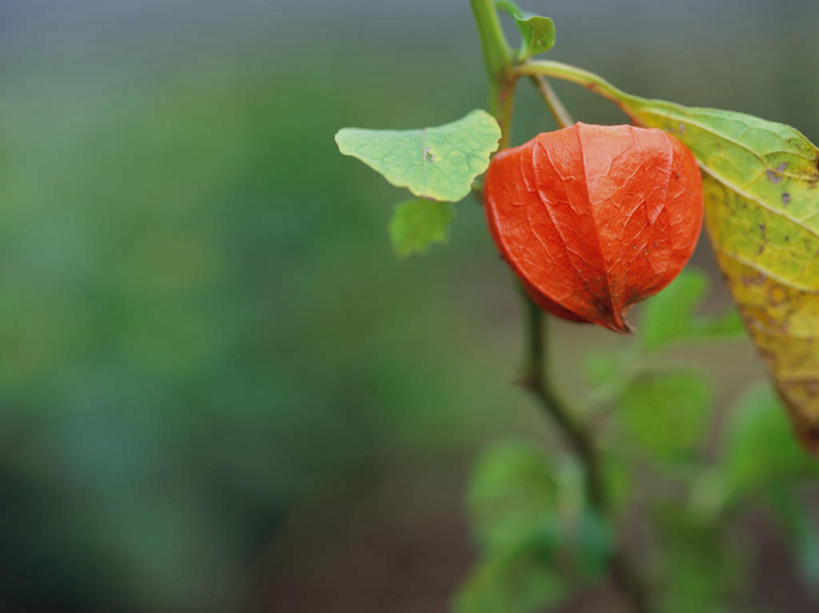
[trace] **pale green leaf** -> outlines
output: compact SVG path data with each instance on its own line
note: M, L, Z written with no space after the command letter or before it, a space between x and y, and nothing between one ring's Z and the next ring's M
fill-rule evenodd
M454 209L450 203L440 202L418 198L400 203L396 206L388 226L391 243L396 254L402 258L414 253L424 254L432 243L445 243L448 238L449 228L454 216Z
M814 597L819 596L819 531L816 524L815 511L812 504L800 497L793 487L789 487L787 483L781 483L768 489L768 498L793 552L795 561L804 584L813 593Z
M764 385L754 388L740 399L733 411L734 416L729 425L720 468L730 496L734 497L757 493L766 490L771 484L802 477L814 477L819 475L819 464L804 452L794 441L784 409L770 386Z
M619 406L623 421L632 438L653 456L663 459L675 459L694 451L703 438L708 425L709 411L712 399L712 390L709 381L700 373L682 371L643 376L631 381L620 399Z
M513 2L509 0L498 0L496 4L499 9L512 16L521 34L522 44L517 58L522 61L532 56L546 52L554 46L555 40L555 27L552 19L522 10Z
M705 274L696 269L687 268L666 288L647 301L642 324L639 330L641 344L648 349L657 349L675 341L703 340L713 338L727 338L740 336L743 332L742 323L735 309L730 309L720 316L695 315L695 311L708 292L708 280Z
M568 590L582 587L605 573L612 550L613 537L609 524L587 507L583 496L582 473L575 461L554 462L541 450L525 443L507 442L494 445L481 457L474 470L468 493L468 505L475 532L484 554L458 598L456 610L465 612L498 611L531 611L562 598Z
M496 444L485 451L474 468L467 495L467 502L475 533L482 544L487 547L505 547L519 542L535 532L549 531L558 503L558 480L549 460L542 451L524 443L505 442Z
M610 525L597 513L587 508L581 515L574 528L574 533L571 539L571 545L577 560L576 565L582 579L593 579L606 573L614 543L614 535Z
M736 610L730 604L730 596L745 584L748 570L743 558L726 538L718 523L709 519L705 521L682 505L665 503L652 510L653 525L657 533L658 545L663 554L658 558L656 594L658 609L664 613L689 613L696 612L721 613Z
M552 565L549 553L545 555L536 547L530 547L522 550L501 552L484 558L476 564L466 582L457 593L453 608L454 613L532 613L543 610L546 606L556 604L565 597L567 590L564 582L558 575Z
M492 116L481 110L474 110L461 119L442 126L407 131L346 128L339 130L335 136L340 152L357 158L381 174L393 185L407 188L418 197L448 202L458 201L470 192L473 180L488 168L490 154L496 151L501 134L499 126Z
M592 386L596 387L600 387L609 385L621 376L621 362L618 354L610 351L606 351L592 350L585 354L583 360L584 369L587 377Z

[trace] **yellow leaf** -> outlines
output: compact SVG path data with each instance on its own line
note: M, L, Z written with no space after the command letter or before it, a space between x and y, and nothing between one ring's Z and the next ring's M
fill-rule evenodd
M812 452L819 452L819 186L819 150L800 133L788 126L739 113L711 109L687 108L679 105L627 96L619 102L636 123L672 132L693 151L704 173L705 223L716 257L750 334L770 370L789 411L801 443Z

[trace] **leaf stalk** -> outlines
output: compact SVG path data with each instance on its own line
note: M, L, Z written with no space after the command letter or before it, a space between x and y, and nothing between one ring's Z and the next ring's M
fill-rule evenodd
M562 63L532 60L515 64L509 45L501 28L494 0L470 0L481 43L485 63L490 82L489 110L501 126L500 150L509 145L514 103L515 86L520 76L530 76L561 128L570 125L574 122L545 77L555 77L581 84L616 102L626 96L597 75ZM524 290L520 290L526 311L524 372L522 382L538 402L544 411L560 430L584 469L586 495L589 503L600 516L613 523L612 511L603 475L603 465L590 428L579 419L556 389L548 368L548 322L543 311ZM646 588L627 553L622 547L618 547L612 555L609 568L612 581L637 613L646 613L650 610Z

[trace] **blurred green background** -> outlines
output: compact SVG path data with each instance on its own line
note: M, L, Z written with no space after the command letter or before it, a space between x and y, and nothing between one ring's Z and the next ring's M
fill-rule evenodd
M515 383L520 348L518 296L488 237L480 210L471 199L459 203L449 245L401 262L392 255L385 228L393 204L405 197L361 164L338 155L331 135L341 126L406 128L445 123L485 104L487 84L467 1L121 0L0 0L0 607L1 612L443 611L475 556L462 503L470 465L480 449L498 438L521 437L552 448L561 444ZM819 139L819 4L814 1L739 0L682 2L529 0L525 7L554 17L559 38L551 57L589 68L636 94L743 111L795 125L815 142ZM681 356L716 372L718 410L729 406L764 372L748 341L681 349ZM775 531L763 518L759 530L771 552L761 577L760 598L775 610L814 610ZM583 353L625 342L600 329L557 323L554 332L561 384L581 391ZM575 117L591 123L625 121L614 108L573 86L556 85ZM515 134L517 142L555 125L527 84L522 83ZM712 276L716 289L705 308L719 310L727 301L704 240L693 261Z

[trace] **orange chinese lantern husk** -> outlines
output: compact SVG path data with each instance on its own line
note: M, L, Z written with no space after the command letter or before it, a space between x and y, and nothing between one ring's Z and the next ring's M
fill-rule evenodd
M703 216L703 196L700 172L692 153L676 138L660 130L623 126L598 126L579 123L567 128L539 135L523 145L497 153L490 165L484 185L485 210L490 231L503 257L522 280L528 293L541 307L564 319L595 323L618 332L631 331L623 315L631 305L659 291L675 278L692 255L699 235Z

